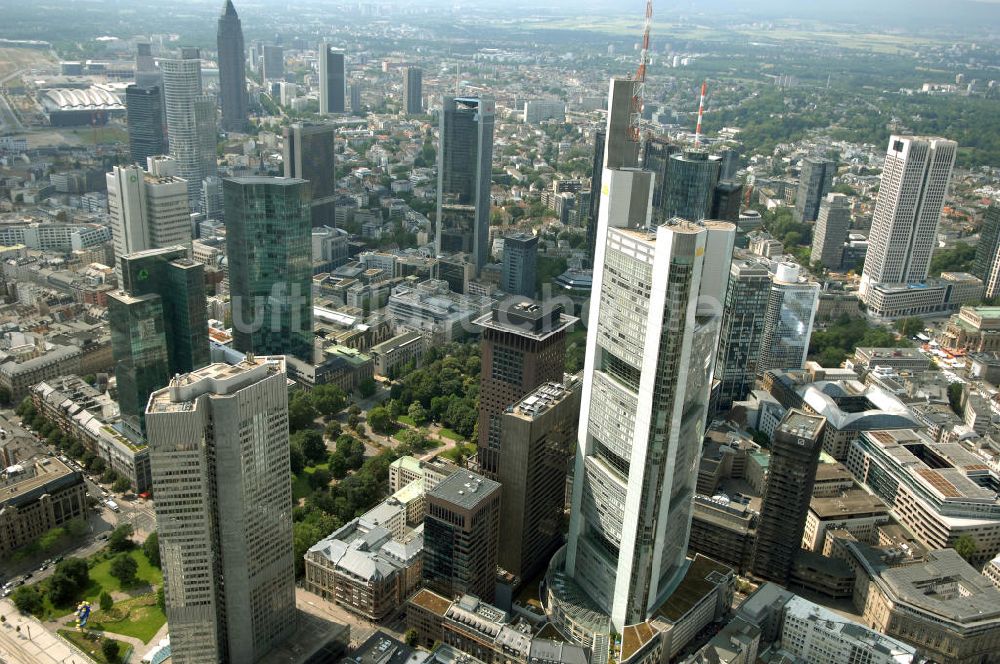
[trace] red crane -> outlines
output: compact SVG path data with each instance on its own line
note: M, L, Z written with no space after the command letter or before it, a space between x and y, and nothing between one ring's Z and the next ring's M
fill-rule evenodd
M647 0L646 7L640 59L638 68L635 74L628 130L628 140L635 143L639 143L641 139L640 127L646 71L649 61L650 34L653 11L652 0Z

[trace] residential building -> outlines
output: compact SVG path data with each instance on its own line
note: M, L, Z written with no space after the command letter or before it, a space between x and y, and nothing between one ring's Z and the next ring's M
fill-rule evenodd
M336 188L335 126L327 124L294 123L283 129L284 144L283 161L285 178L297 178L309 181L311 222L313 228L328 227L335 227L337 193Z
M518 233L504 237L503 264L500 288L509 295L515 295L533 299L536 293L536 279L537 249L538 239L535 235L526 233Z
M567 331L579 320L564 313L562 305L544 305L531 300L516 302L505 301L494 305L491 313L474 320L475 324L482 328L478 426L478 470L491 479L495 479L501 465L501 418L507 409L540 385L549 382L561 382L565 365L565 340Z
M345 53L335 50L324 40L319 45L318 53L319 67L319 98L320 114L325 115L346 112L346 80Z
M247 355L238 365L214 364L174 378L170 386L151 395L146 414L158 534L163 566L166 612L170 626L172 661L183 664L207 662L234 663L266 661L266 654L294 630L296 620L288 436L288 390L283 358Z
M222 112L222 128L227 131L245 131L247 124L248 102L246 84L246 73L245 68L246 54L241 22L231 0L227 0L217 24L217 43L219 74L219 100Z
M560 122L565 121L566 107L566 103L558 100L531 100L525 101L523 109L524 123L531 125L536 125L546 121L554 120Z
M166 130L164 118L164 102L160 86L141 87L137 85L129 85L125 92L126 118L130 156L133 164L145 164L148 157L167 153Z
M184 48L180 58L173 59L165 58L160 60L162 75L170 153L177 161L178 175L187 185L189 205L192 210L200 209L201 183L207 177L216 175L216 142L215 103L214 98L203 95L199 49Z
M833 186L833 178L837 170L836 162L829 159L817 157L808 157L802 161L799 183L796 194L793 216L796 222L805 223L817 221L821 204Z
M754 555L753 570L756 575L783 584L787 582L792 568L793 559L800 546L809 508L821 448L822 430L826 422L825 418L791 408L784 417L772 437L768 479L763 499Z
M920 284L926 282L932 253L937 240L937 229L958 147L955 142L941 138L902 136L892 135L889 142L879 187L859 293L869 307L870 292L875 284Z
M419 115L423 113L422 76L422 69L413 66L404 68L403 73L403 110L406 115Z
M423 575L425 586L447 597L470 593L491 602L495 593L501 500L500 484L467 471L461 471L444 479L425 495L427 510L424 522L424 550Z
M308 182L298 178L255 177L224 179L227 253L230 291L233 304L234 348L243 352L289 354L309 364L314 358L312 293L311 286L311 229Z
M547 564L551 556L562 543L566 482L575 445L579 417L582 382L576 377L567 376L564 381L545 383L506 410L500 418L500 446L503 458L495 474L502 487L500 530L504 535L504 545L499 548L499 564L502 569L525 581L531 578Z
M780 262L773 276L767 305L757 373L772 369L800 369L804 367L808 352L818 301L820 286L799 276L800 266L790 262Z
M699 150L688 150L669 155L660 217L665 220L677 217L690 221L699 221L709 218L712 205L715 188L719 180L721 158Z
M190 249L192 238L191 222L187 194L187 184L183 179L172 176L157 176L134 165L131 166L115 166L107 176L108 199L115 253L119 257L134 252L180 245Z
M686 556L702 434L706 420L719 328L736 226L723 222L692 222L674 219L652 227L653 174L615 165L638 148L615 129L628 107L629 80L612 80L608 132L607 163L603 175L590 320L568 543L551 561L547 578L547 611L563 632L591 649L599 662L608 657L608 634L634 625L650 638L630 649L629 657L661 648L669 656L685 643L676 624L697 607L717 606L711 597L724 592L731 574L719 572L718 583L701 587L697 599L668 611L667 622L673 625L669 642L647 623L662 608L678 600L674 593L691 576L705 579Z
M753 390L762 351L761 344L763 337L772 284L767 261L751 258L744 260L734 260L730 268L729 279L723 311L719 346L714 376L720 383L714 408L715 412L727 412L735 401L742 401Z
M440 114L440 137L438 149L437 218L435 233L435 253L465 254L474 266L477 276L488 259L488 245L495 105L493 98L447 97L442 98L442 110Z
M0 555L7 557L24 548L52 529L65 526L71 520L78 519L85 523L87 519L87 490L82 473L70 469L66 464L53 457L30 459L7 467L0 477Z
M846 196L839 194L827 194L819 204L813 231L813 241L810 259L813 264L818 263L828 270L839 270L842 263L844 245L847 241L851 220L851 210L849 201Z

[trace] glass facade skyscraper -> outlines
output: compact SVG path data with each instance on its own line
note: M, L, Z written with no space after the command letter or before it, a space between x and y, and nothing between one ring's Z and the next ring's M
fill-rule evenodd
M336 184L335 126L326 124L295 123L284 129L284 151L283 158L285 178L299 178L309 181L312 227L335 226Z
M217 42L219 69L219 84L220 92L219 99L222 111L222 127L228 131L241 131L246 130L248 105L245 64L246 59L243 32L240 19L231 0L226 0L217 28Z
M145 165L147 157L166 154L167 148L164 120L162 92L160 86L143 87L128 85L125 96L127 125L129 140L130 157L134 164Z
M313 362L311 231L308 181L296 178L245 177L224 179L223 188L227 235L226 239L233 318L234 347L238 350L264 355L290 354L305 362Z
M406 67L404 71L403 94L403 110L408 115L418 115L423 113L422 88L422 69L415 67Z
M702 151L689 150L682 153L670 155L660 210L661 218L665 220L677 217L690 221L700 221L709 217L716 184L719 180L721 158Z
M803 369L806 360L817 307L820 287L818 283L807 281L799 277L800 267L793 263L780 263L773 277L767 305L758 374L771 369Z
M819 213L820 204L832 188L833 180L837 167L835 162L829 159L816 157L807 157L802 163L793 216L797 222L812 222L816 220Z
M535 296L538 237L525 233L518 233L504 238L504 244L502 268L502 280L501 289L508 294L532 298Z
M110 324L118 399L122 421L131 432L140 436L145 433L144 412L149 395L166 385L171 375L166 335L166 327L162 299L156 294L133 296L123 292L116 292L108 295L108 315Z
M715 407L716 412L727 412L731 407L733 402L744 399L753 388L760 356L762 340L771 285L771 278L766 261L756 259L734 260L730 269L729 281L722 318L720 340L714 377L720 381Z
M319 48L320 110L320 114L346 113L346 69L345 56L343 52L334 51L326 41L320 43Z

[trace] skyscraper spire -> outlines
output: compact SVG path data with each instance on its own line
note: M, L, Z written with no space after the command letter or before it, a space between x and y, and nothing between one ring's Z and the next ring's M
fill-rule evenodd
M244 41L240 19L231 0L226 0L222 13L218 21L217 42L219 67L219 94L222 111L222 127L228 131L242 131L246 129L248 102L246 86L245 57Z

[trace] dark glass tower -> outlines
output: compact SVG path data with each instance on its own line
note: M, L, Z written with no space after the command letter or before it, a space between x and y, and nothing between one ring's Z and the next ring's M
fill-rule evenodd
M836 162L823 158L810 157L802 161L799 183L796 193L796 202L793 215L795 220L799 222L812 222L816 220L822 200L831 189L834 175L836 171Z
M319 50L320 106L320 114L341 113L346 113L346 65L344 53L333 51L327 42L321 42Z
M488 258L488 243L495 103L491 98L473 98L443 97L440 124L440 143L438 153L438 184L435 252L440 254L457 244L469 255L478 275ZM451 205L466 206L472 208L467 213L444 215L443 207Z
M246 129L248 104L246 83L244 39L240 20L231 0L226 0L222 13L218 21L217 40L219 72L220 98L222 113L222 127L228 131L242 131Z
M534 235L522 233L504 237L504 244L501 289L509 295L518 295L532 299L535 295L538 238Z
M822 445L821 438L826 419L794 408L788 411L773 434L768 478L762 505L752 570L757 576L783 584L787 582L795 554L799 551L813 489Z
M313 362L312 304L311 289L311 231L308 181L296 178L245 177L224 179L223 188L227 235L227 251L233 318L234 347L238 350L263 355L292 355L306 362Z
M993 204L987 210L980 231L980 239L977 248L972 274L989 283L990 275L1000 249L1000 206ZM987 297L993 297L988 292Z
M153 391L165 387L172 375L189 372L207 365L209 361L208 331L205 298L203 264L188 259L186 249L179 246L137 252L120 257L123 291L109 295L109 318L111 322L113 354L122 417L128 427L139 434L144 432L144 412L149 396Z
M308 181L311 194L311 221L313 227L331 226L335 224L336 179L335 172L336 163L335 152L335 129L334 125L296 123L284 129L284 177L289 178L300 178Z
M167 148L165 137L164 106L161 88L159 86L143 87L136 85L129 85L126 89L126 108L127 124L131 161L145 168L147 157L166 154Z
M423 113L422 92L422 69L414 67L406 67L404 71L403 96L403 110L408 115L418 115Z
M594 262L599 209L600 204L606 135L606 130L602 128L596 131L592 166L590 207L587 225L587 253L588 265L592 267Z
M699 221L709 218L715 187L719 179L721 157L709 156L706 152L691 150L678 154L670 155L665 186L660 211L664 220L679 217L689 221Z
M721 326L720 341L714 377L720 382L715 409L719 412L726 412L731 408L733 401L744 399L753 388L757 371L771 285L771 280L767 262L753 259L746 261L734 260L731 266Z
M670 156L679 152L681 148L671 143L664 137L656 136L645 142L643 149L643 169L651 171L655 174L653 194L653 206L655 210L661 210L667 178L667 171Z
M712 206L709 218L716 220L738 222L740 213L743 193L743 184L735 181L719 181L714 188Z

